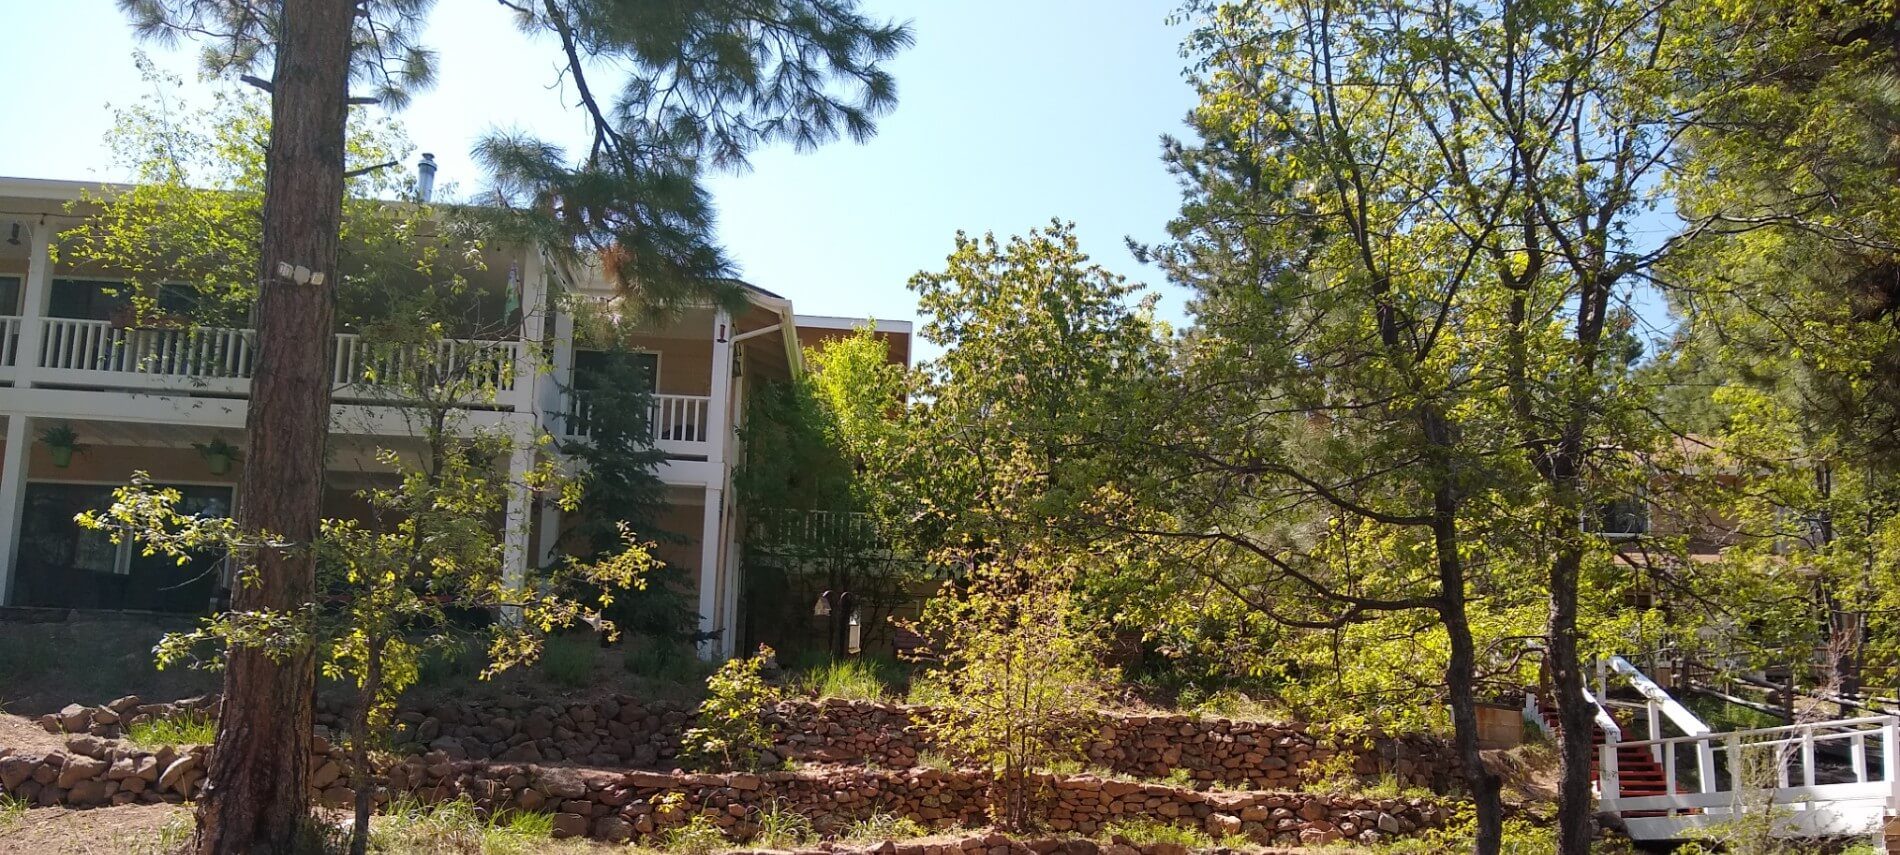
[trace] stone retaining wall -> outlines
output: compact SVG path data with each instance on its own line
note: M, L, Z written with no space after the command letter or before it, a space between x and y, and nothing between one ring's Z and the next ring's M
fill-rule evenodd
M455 701L396 714L396 751L414 756L437 751L450 760L547 763L664 770L674 765L681 735L692 723L691 711L677 705L641 702L625 695L555 704L513 698L479 704ZM1185 777L1199 787L1226 786L1289 790L1314 781L1313 764L1332 760L1340 749L1298 724L1243 721L1182 715L1103 714L1096 715L1086 751L1088 765L1118 775L1149 778ZM794 700L781 703L769 716L779 743L767 766L783 759L823 763L868 763L885 768L908 769L932 746L917 722L927 708L867 702ZM1370 736L1349 746L1352 771L1363 778L1389 777L1406 786L1445 792L1455 784L1459 767L1448 743L1428 736ZM134 696L94 708L75 705L40 720L51 731L113 737L142 716L214 709L215 700L194 699L168 704L145 704ZM335 709L319 709L316 724L341 731L343 719Z
M654 835L705 814L737 841L755 833L760 811L769 807L803 814L821 834L838 832L851 823L878 813L907 817L938 830L980 825L988 821L988 780L973 772L930 769L884 770L852 766L814 767L803 771L723 775L621 770L453 760L444 751L432 751L384 769L378 803L391 792L412 793L427 801L466 798L490 810L521 809L554 813L556 837L585 836L613 842ZM1121 817L1156 819L1221 835L1243 834L1260 843L1310 844L1344 840L1370 842L1444 824L1450 811L1432 801L1273 791L1202 792L1187 788L1087 776L1037 777L1041 813L1052 830L1094 835ZM91 735L69 738L67 751L38 755L0 754L0 791L35 805L81 807L183 801L201 794L208 749L202 746L148 751ZM354 801L343 763L330 744L320 739L312 747L312 799L342 808Z

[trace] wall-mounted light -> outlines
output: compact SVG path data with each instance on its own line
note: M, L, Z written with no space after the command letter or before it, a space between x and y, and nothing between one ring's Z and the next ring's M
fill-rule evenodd
M16 222L11 225L10 236L7 243L16 246L21 245L21 241L20 237L22 229L20 223Z

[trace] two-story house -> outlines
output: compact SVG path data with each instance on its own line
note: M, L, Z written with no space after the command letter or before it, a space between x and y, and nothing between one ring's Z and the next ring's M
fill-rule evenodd
M241 461L206 450L215 442L243 448L249 386L257 345L253 330L187 325L141 327L125 322L115 302L113 271L81 270L55 261L54 242L85 213L71 208L93 184L0 177L0 415L6 429L0 459L0 606L202 613L217 607L229 571L215 557L182 566L76 525L74 514L109 503L111 491L141 470L182 492L186 511L228 515L245 500L238 490ZM635 343L652 369L654 445L667 456L656 472L669 491L665 528L685 537L660 549L664 560L692 582L708 656L730 655L740 626L740 540L749 510L736 502L732 481L749 387L803 372L802 348L854 331L865 320L797 314L788 300L748 286L745 310L691 309L664 326L637 329ZM464 348L511 355L513 370L502 370L494 399L468 408L467 423L509 431L520 440L508 468L517 476L536 464L535 455L561 455L560 443L533 443L538 436L585 441L585 398L576 392L576 372L586 373L589 352L576 348L573 318L552 295L612 296L606 280L587 274L569 278L531 249L492 250L485 266L492 290L514 289L521 299L520 323L502 340L448 342L443 359ZM364 380L367 355L357 336L337 332L325 515L351 516L355 491L389 474L375 460L376 449L414 441L410 422ZM520 488L508 498L504 528L508 566L515 579L549 557L562 526L560 509ZM909 323L877 322L895 360L909 359ZM72 432L80 449L70 454L43 441L49 430Z

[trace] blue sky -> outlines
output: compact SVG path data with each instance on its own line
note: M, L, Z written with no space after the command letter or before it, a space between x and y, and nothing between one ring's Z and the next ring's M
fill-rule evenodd
M1158 240L1180 197L1159 159L1159 136L1183 133L1182 118L1194 102L1177 48L1184 31L1165 22L1174 0L911 0L863 0L869 14L912 22L917 44L890 66L899 83L900 104L869 144L834 143L814 153L761 150L748 173L718 176L709 182L720 211L719 236L750 282L791 297L800 312L914 320L915 302L904 282L919 269L940 269L957 230L1015 235L1059 217L1075 221L1085 248L1104 266L1164 291L1164 314L1178 318L1181 299L1129 256L1123 239ZM112 0L18 3L7 13L8 132L0 135L0 175L89 180L113 180L103 136L111 120L107 108L152 96L132 66L135 42ZM425 41L440 53L440 83L400 114L418 148L438 155L441 181L472 188L481 182L467 155L471 142L490 127L521 126L558 140L579 140L583 124L556 83L554 46L518 35L499 6L474 0L441 0ZM188 43L177 51L145 46L162 67L191 80L196 53Z

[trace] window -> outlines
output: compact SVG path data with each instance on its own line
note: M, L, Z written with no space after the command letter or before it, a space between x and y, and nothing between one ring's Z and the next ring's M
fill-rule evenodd
M1639 535L1649 532L1648 505L1640 498L1622 498L1600 505L1595 520L1594 532L1607 535Z
M110 506L113 487L106 485L31 483L26 488L17 571L16 603L26 606L65 608L121 609L186 613L205 612L219 584L219 556L207 553L181 564L163 556L143 556L139 547L131 542L113 544L108 533L80 527L73 519L78 513ZM222 518L232 512L232 488L213 486L179 486L181 513Z
M20 297L22 281L20 277L14 276L0 276L0 314L15 315L20 314Z
M577 350L574 354L574 389L584 392L598 387L603 380L602 374L610 370L610 361L615 353L623 354L644 377L646 392L657 393L657 375L659 364L659 353L649 351L607 351Z
M79 279L54 279L48 303L48 316L58 318L101 320L110 320L129 303L128 287L124 282L113 280Z

